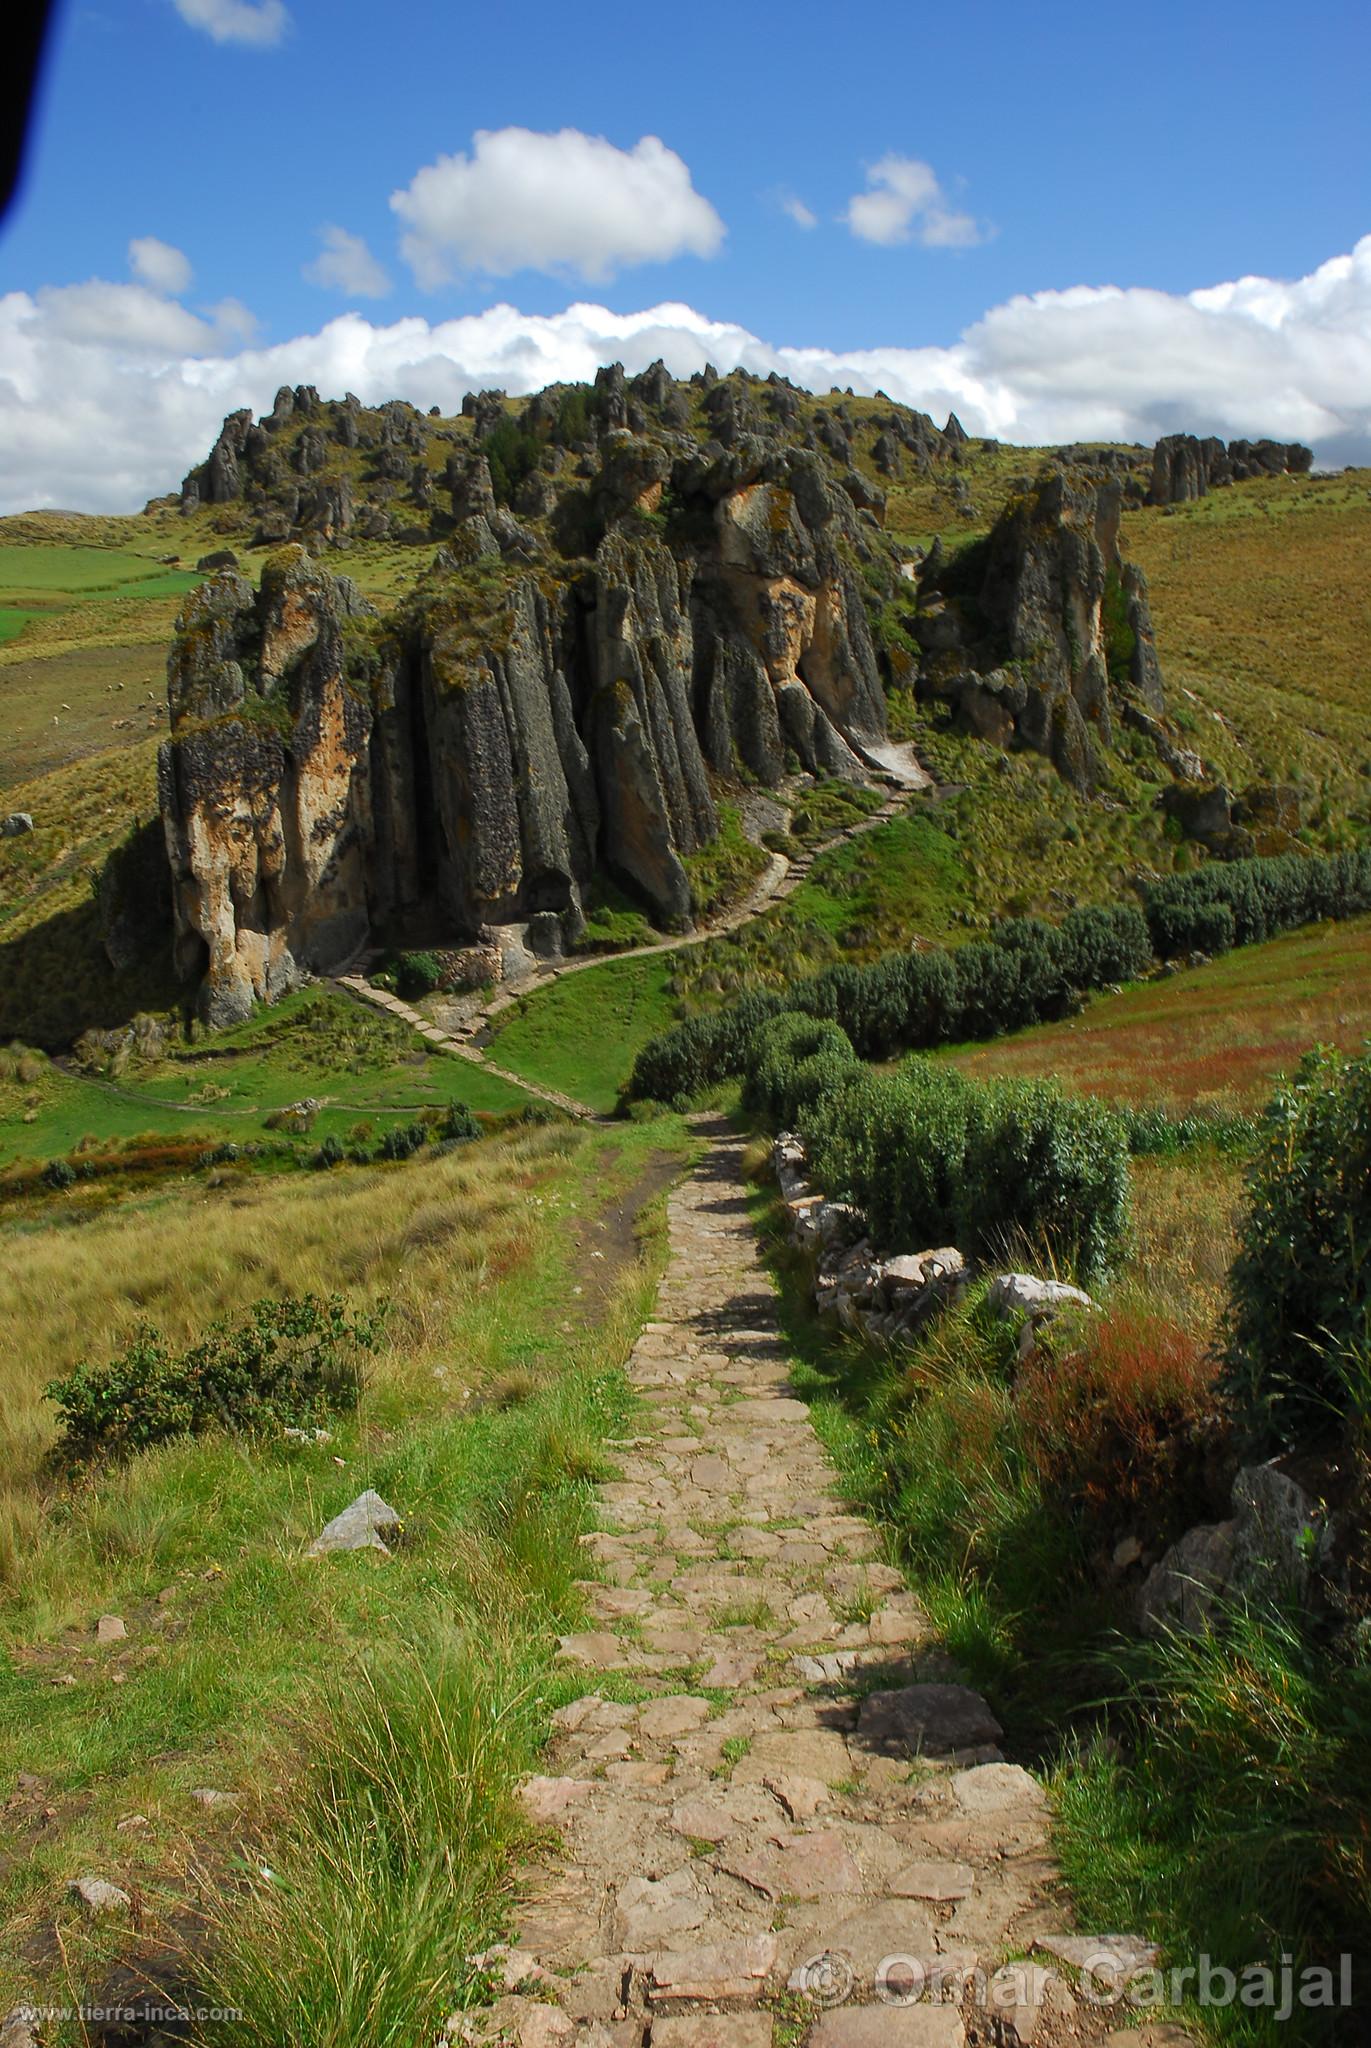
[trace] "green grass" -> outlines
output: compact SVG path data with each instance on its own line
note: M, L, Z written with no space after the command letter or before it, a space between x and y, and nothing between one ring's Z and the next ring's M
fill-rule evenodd
M369 1124L377 1138L391 1125L412 1122L417 1112L461 1101L477 1111L502 1112L523 1108L529 1100L521 1091L469 1061L434 1051L402 1023L387 1019L331 989L310 989L291 996L237 1028L198 1046L171 1044L164 1059L136 1062L110 1076L66 1070L43 1060L38 1080L0 1079L0 1168L17 1160L44 1160L68 1154L83 1143L89 1148L159 1133L176 1142L245 1143L266 1137L266 1116L307 1096L322 1104L309 1135L292 1142L300 1158L308 1158L327 1135L349 1140L360 1122Z
M17 638L31 619L38 615L32 611L22 609L10 604L0 604L0 644Z
M723 803L718 808L719 828L715 838L700 850L683 858L690 884L692 908L697 918L709 919L728 909L747 893L769 863L766 851L745 836L739 812L734 805Z
M232 2039L280 2048L431 2039L461 1995L461 1958L500 1933L522 1830L512 1796L515 1774L532 1763L559 1692L550 1668L557 1630L576 1622L575 1577L604 1437L623 1434L630 1399L619 1366L651 1298L660 1252L660 1210L638 1215L638 1244L618 1242L619 1264L589 1266L587 1238L606 1203L636 1211L684 1142L679 1123L589 1132L565 1126L524 1131L437 1161L372 1172L305 1215L282 1187L254 1190L246 1210L227 1210L222 1283L240 1303L267 1287L312 1283L321 1258L354 1302L393 1300L386 1344L358 1411L324 1448L210 1438L153 1452L72 1492L8 1500L0 1636L0 1778L38 1772L55 1815L36 1837L13 1807L0 1818L0 1870L0 1964L7 1990L66 2004L98 1987L113 1935L84 1927L62 1900L70 1872L94 1867L139 1890L145 1935L174 1945L192 1924L183 1873L191 1856L204 1874L219 1996L249 2015ZM93 1224L105 1243L50 1297L31 1273L27 1337L39 1349L100 1318L111 1253L132 1273L143 1249L171 1295L147 1306L167 1328L210 1314L215 1298L175 1249L195 1229L199 1198L186 1191ZM306 1559L309 1536L364 1486L374 1486L405 1518L409 1536L393 1558ZM92 1621L102 1611L126 1617L128 1645L95 1653ZM201 1784L235 1794L235 1808L206 1815L188 1797ZM242 1882L262 1858L278 1879ZM116 1821L135 1811L148 1825L121 1834Z
M678 1005L670 992L675 954L612 962L560 978L544 988L521 998L497 1019L490 1057L515 1073L569 1095L604 1113L612 1110L639 1048L678 1018Z
M109 596L142 597L183 593L204 579L191 568L162 566L145 554L98 546L85 547L57 544L17 544L0 542L0 595L8 603L35 601L42 604L94 602Z

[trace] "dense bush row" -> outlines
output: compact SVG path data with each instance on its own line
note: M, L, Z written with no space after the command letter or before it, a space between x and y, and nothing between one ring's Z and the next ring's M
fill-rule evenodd
M1058 927L1030 917L1002 923L990 940L947 951L893 955L865 967L840 965L795 985L786 997L750 993L720 1012L686 1022L647 1044L639 1055L630 1084L632 1095L676 1101L744 1068L748 1043L758 1024L787 1009L838 1023L862 1058L880 1058L905 1047L926 1048L963 1039L987 1037L1067 1012L1074 990L1099 987L1138 976L1152 959L1146 921L1137 907L1073 910Z
M1292 854L1230 862L1212 862L1189 874L1171 877L1145 889L1144 903L1153 949L1166 960L1194 951L1213 953L1255 942L1310 922L1347 918L1371 909L1371 848L1316 858Z
M1128 1210L1128 1147L1124 1123L1102 1104L1068 1095L1051 1083L972 1082L948 1065L913 1057L895 1074L879 1074L862 1064L842 1029L831 1021L785 1012L757 1028L748 1059L743 1098L754 1113L797 1128L807 1144L815 1180L829 1196L855 1203L866 1215L874 1245L880 1251L908 1251L951 1242L972 1253L1001 1255L1018 1239L1054 1263L1089 1277L1114 1261L1126 1229Z
M839 1023L862 1058L883 1058L898 1050L986 1038L1065 1014L1075 992L1101 988L1142 975L1155 955L1165 959L1197 950L1212 954L1321 918L1345 918L1371 909L1371 849L1319 858L1287 856L1219 864L1149 886L1141 909L1131 905L1074 909L1057 926L1035 918L1010 919L989 938L949 951L893 955L864 967L841 965L795 984L785 997L752 992L715 1014L689 1020L649 1042L638 1055L630 1082L631 1096L677 1102L743 1070L750 1037L758 1024L786 1009Z

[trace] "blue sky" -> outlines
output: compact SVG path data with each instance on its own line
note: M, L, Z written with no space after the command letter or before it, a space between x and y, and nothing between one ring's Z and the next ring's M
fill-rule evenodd
M0 237L0 290L11 295L13 336L0 329L0 360L26 418L0 396L0 426L38 487L46 404L34 364L54 347L101 351L84 364L95 394L141 374L138 404L151 419L149 383L173 373L182 392L148 458L172 460L201 424L196 395L232 396L291 366L279 351L356 312L368 333L296 351L320 375L356 364L411 396L427 351L474 380L484 369L486 330L448 330L499 305L552 324L577 300L622 316L673 302L773 349L826 352L840 362L832 381L861 381L861 352L895 352L897 395L963 402L989 432L1142 431L1192 411L1197 428L1310 435L1347 455L1367 426L1347 393L1371 347L1371 251L1358 256L1354 277L1311 282L1371 232L1371 157L1366 110L1371 14L1363 5L1158 4L1136 11L1073 4L752 8L704 0L686 11L622 4L481 9L413 0L69 0L59 8L23 192ZM1202 309L1227 324L1210 379L1190 375L1196 314L1185 295L1248 276L1307 287L1297 300ZM993 349L976 341L985 315L1024 294L1068 293L1030 336L1000 315ZM86 482L56 452L56 476L97 495L140 487L126 457ZM1135 308L1091 302L1062 343L1077 287L1150 293ZM1322 334L1319 377L1298 369L1307 347L1267 345L1275 327ZM591 321L567 356L614 353L602 322ZM550 186L566 217L529 227L529 206ZM313 282L325 229L347 239ZM538 364L559 366L554 327L539 332ZM1062 357L1078 388L1041 392ZM422 321L423 347L396 341L396 322ZM1175 331L1153 322L1162 298L1180 305ZM1148 361L1128 360L1130 323ZM78 301L59 288L103 285ZM130 292L167 301L163 316Z

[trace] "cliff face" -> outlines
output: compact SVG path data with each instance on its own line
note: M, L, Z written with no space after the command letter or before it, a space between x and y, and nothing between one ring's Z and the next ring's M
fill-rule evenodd
M1066 778L1082 788L1092 786L1120 715L1152 720L1163 711L1161 682L1144 578L1118 551L1121 488L1115 479L1100 483L1070 470L1052 473L1010 506L987 537L948 559L936 547L922 567L916 635L925 654L924 690L949 699L967 728L1002 745L1014 739L1048 755Z
M213 1024L233 1022L312 972L339 968L369 941L407 932L470 938L484 925L554 918L566 940L582 929L584 893L598 870L628 886L664 924L690 919L686 860L719 830L710 772L776 784L789 767L860 776L860 749L884 736L884 694L852 560L867 545L863 516L816 456L742 433L728 451L611 428L586 490L558 501L594 551L561 555L495 499L485 456L470 459L452 496L462 515L410 598L384 621L298 545L271 558L257 593L235 572L222 573L187 601L168 662L171 734L161 759L161 802L173 875L178 967L201 978L201 1013Z

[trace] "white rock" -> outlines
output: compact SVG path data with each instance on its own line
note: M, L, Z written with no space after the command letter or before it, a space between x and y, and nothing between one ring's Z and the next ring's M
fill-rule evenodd
M382 1531L394 1535L401 1527L401 1519L375 1491L369 1489L360 1495L343 1511L329 1522L309 1547L308 1554L312 1556L344 1551L375 1549L389 1556L389 1546L383 1539Z
M69 1896L79 1902L87 1914L93 1917L128 1911L132 1903L130 1895L114 1884L95 1876L86 1876L72 1881L68 1887Z
M1014 1313L1036 1315L1073 1305L1092 1309L1097 1305L1083 1290L1063 1282L1041 1279L1019 1271L998 1274L989 1285L987 1300L991 1310L1004 1316Z
M125 1640L128 1635L127 1625L121 1617L114 1615L104 1615L99 1618L96 1628L97 1641L102 1644L110 1644Z

